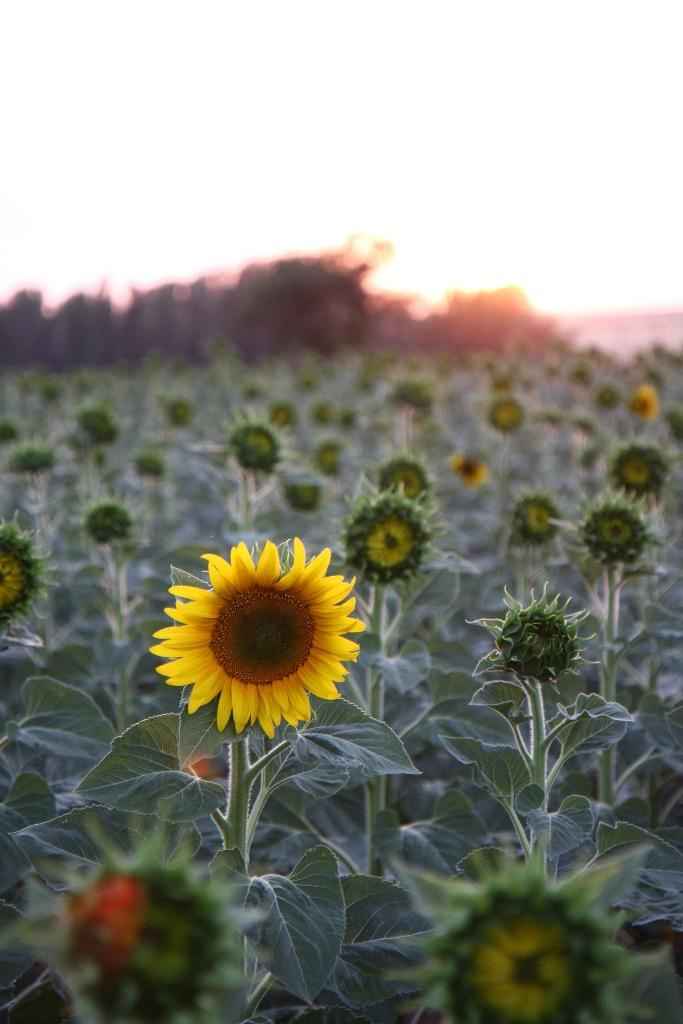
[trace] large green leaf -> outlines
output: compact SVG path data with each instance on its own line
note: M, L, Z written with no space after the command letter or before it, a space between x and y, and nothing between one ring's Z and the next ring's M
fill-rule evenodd
M0 896L13 887L30 869L29 863L10 835L24 824L24 819L10 808L0 805Z
M222 804L225 798L223 787L216 783L203 780L183 770L178 755L178 714L164 714L143 720L133 725L113 741L111 751L81 781L78 790L82 795L110 807L133 812L152 813L171 821L189 821L208 815Z
M593 805L585 796L569 796L564 799L556 812L546 813L539 809L532 810L527 816L528 823L537 836L547 836L550 856L556 859L591 842L594 825Z
M55 800L45 779L41 776L32 772L25 772L17 775L3 802L5 806L19 815L28 824L46 820L54 816L55 812Z
M431 658L427 646L423 641L412 639L403 645L399 654L392 656L377 654L371 659L371 664L381 675L385 683L389 688L404 692L412 689L428 676L431 665Z
M146 836L159 835L160 853L167 860L197 851L201 838L193 826L183 825L170 827L147 815L125 813L98 806L75 808L53 819L22 828L13 834L14 842L43 878L53 884L63 882L65 859L71 865L95 867L103 861L103 847L108 846L120 851L133 850Z
M510 748L487 745L477 740L441 734L440 738L446 748L457 760L466 765L474 765L483 784L494 795L508 803L514 802L515 795L523 790L531 782L528 769L520 753Z
M467 852L480 845L486 836L486 828L467 798L457 790L447 793L438 801L433 818L402 825L396 811L385 811L377 820L377 840L380 853L384 860L394 860L399 857L403 863L449 875L455 873L457 866Z
M348 1007L358 1008L375 1004L396 996L405 995L414 991L414 984L397 976L408 966L414 964L418 955L418 939L429 927L425 919L414 910L409 893L397 884L374 876L353 875L343 878L342 884L346 909L346 924L343 944L329 986Z
M393 730L383 722L371 717L354 704L344 700L321 702L317 707L315 717L309 726L297 733L294 742L296 755L303 762L317 761L339 766L341 770L351 769L356 781L381 775L402 774L420 774L412 762L402 742Z
M581 693L575 703L567 707L560 706L558 715L549 725L554 728L564 720L567 726L559 735L563 761L580 753L584 754L600 752L617 743L627 732L632 717L626 708L615 702L607 702L599 695Z
M262 918L255 927L253 937L257 947L266 950L268 968L286 990L307 1002L312 1002L325 985L339 953L344 933L344 903L335 858L325 847L316 847L305 854L288 877L272 874L250 879L245 905L259 912Z
M16 736L18 741L61 757L72 759L77 758L92 761L102 756L103 751L112 740L113 728L92 698L83 691L47 676L26 679L22 692L26 707L26 715L19 721Z

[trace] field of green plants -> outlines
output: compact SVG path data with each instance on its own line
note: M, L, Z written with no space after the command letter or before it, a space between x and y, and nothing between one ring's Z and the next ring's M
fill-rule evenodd
M653 347L627 365L597 351L579 353L559 345L538 356L443 356L412 361L379 354L247 366L228 354L194 369L151 361L134 370L4 374L0 381L0 1020L14 1024L255 1022L452 1024L673 1024L682 1020L679 974L683 969L683 548L683 355Z

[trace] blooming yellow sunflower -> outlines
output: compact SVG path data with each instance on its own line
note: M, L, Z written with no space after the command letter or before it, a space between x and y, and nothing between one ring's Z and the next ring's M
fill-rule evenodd
M466 487L474 489L482 486L489 480L489 470L487 465L478 459L461 454L455 454L450 460L450 466L454 473L460 476Z
M298 538L294 539L291 565L283 572L277 547L270 541L265 542L256 565L243 541L231 550L229 562L215 554L206 554L211 589L184 585L171 586L170 593L181 600L165 612L180 625L163 628L154 635L163 642L149 649L152 653L173 660L156 668L171 686L193 685L187 708L191 714L218 697L217 726L222 732L232 716L237 733L256 721L270 738L283 719L293 726L311 717L309 694L332 701L340 696L335 684L342 681L348 672L342 662L357 660L360 646L341 634L360 632L365 628L360 620L351 617L356 601L350 595L356 579L346 582L342 576L326 576L332 554L327 548L307 563L304 543Z
M658 417L660 409L660 404L657 390L652 385L644 384L635 389L629 401L629 410L643 420L653 420Z

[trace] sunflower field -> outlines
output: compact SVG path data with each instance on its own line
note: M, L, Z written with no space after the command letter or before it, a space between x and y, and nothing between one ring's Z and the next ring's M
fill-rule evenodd
M681 1024L683 961L683 468L683 356L655 347L627 363L595 350L579 353L559 344L540 355L425 357L412 361L379 354L248 365L219 353L208 367L170 367L151 359L135 372L5 373L0 382L0 1018L12 1024L172 1023L461 1024Z

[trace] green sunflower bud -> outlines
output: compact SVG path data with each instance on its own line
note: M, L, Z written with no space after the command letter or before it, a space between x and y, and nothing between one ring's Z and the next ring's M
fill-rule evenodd
M272 473L280 458L280 444L276 434L268 424L255 420L246 419L232 430L229 442L230 448L240 466L244 469Z
M165 464L163 456L155 451L149 450L138 453L135 458L135 468L138 475L144 478L159 479L163 477L165 473Z
M652 538L643 509L639 503L620 493L606 493L589 506L579 527L581 540L584 548L592 559L605 565L625 564L629 565L638 561Z
M12 620L26 613L42 589L44 573L44 562L36 553L31 537L12 523L0 524L0 631Z
M621 395L618 389L613 384L604 384L599 387L595 393L595 404L600 408L606 410L612 410L618 407L621 402Z
M588 387L592 381L592 372L589 366L585 363L577 363L570 372L569 378L571 382L582 387Z
M223 884L196 878L188 866L141 862L104 868L61 901L58 918L58 963L74 992L81 1019L123 1024L192 1024L224 1018L229 997L236 1001L243 987L241 930L230 909L230 894Z
M194 409L191 402L185 398L181 397L171 397L165 399L163 403L164 410L168 424L173 427L187 427L192 421L194 414Z
M271 404L269 411L269 419L271 424L277 428L281 428L293 426L297 423L297 410L293 403L285 401L279 401Z
M19 474L37 474L49 472L55 466L55 450L47 445L26 443L15 449L11 456L9 463L9 468L11 472Z
M432 538L429 514L424 505L394 491L387 491L373 497L363 496L357 502L346 523L344 539L347 563L361 572L366 579L374 583L383 584L409 579L419 572Z
M340 461L343 450L343 444L335 439L331 439L321 443L316 450L315 455L315 463L319 471L328 476L334 476L338 474L340 467Z
M618 449L611 459L609 473L614 488L621 489L634 496L646 496L659 497L670 471L669 459L658 447L638 444L627 444Z
M310 413L312 421L321 425L328 425L334 422L336 418L336 410L332 403L323 400L315 403L311 408Z
M433 402L433 391L429 382L419 378L405 378L397 383L392 394L392 399L396 404L410 407L419 413L427 414L431 409Z
M588 874L557 883L544 878L532 865L510 863L476 881L430 879L429 909L436 925L424 940L425 964L416 971L425 988L424 1004L442 1010L451 1024L613 1024L627 1017L628 985L637 968L637 960L614 939L620 919L604 910L595 899L595 885Z
M399 455L383 464L379 471L379 486L381 490L401 490L408 498L416 499L427 495L431 490L431 484L424 465L417 459L409 455Z
M19 431L16 425L12 420L5 419L0 421L0 444L5 444L17 440L19 436Z
M494 638L495 648L479 663L488 669L503 670L522 678L532 678L542 682L553 681L562 673L572 668L582 660L582 648L578 628L588 615L587 611L567 613L571 598L561 604L559 595L549 599L546 585L540 597L536 600L532 591L531 602L526 606L506 593L505 600L507 611L503 619L482 619L477 623L487 629Z
M306 512L316 511L320 505L322 494L322 488L319 482L314 479L300 478L302 479L292 479L285 481L283 488L284 495L291 508L297 511Z
M110 411L104 404L88 406L82 409L78 416L78 424L89 443L95 445L110 444L116 441L119 432L118 427Z
M488 420L491 426L503 433L508 433L516 431L522 426L525 416L524 410L519 401L512 397L502 397L494 399L488 410Z
M91 508L85 518L84 527L92 540L99 544L106 544L124 541L130 539L133 527L133 521L127 509L117 502L111 501L101 503Z
M547 543L555 537L558 531L558 525L556 521L559 517L558 509L550 495L540 492L525 494L518 499L513 510L511 538L512 543L521 546L539 546Z

